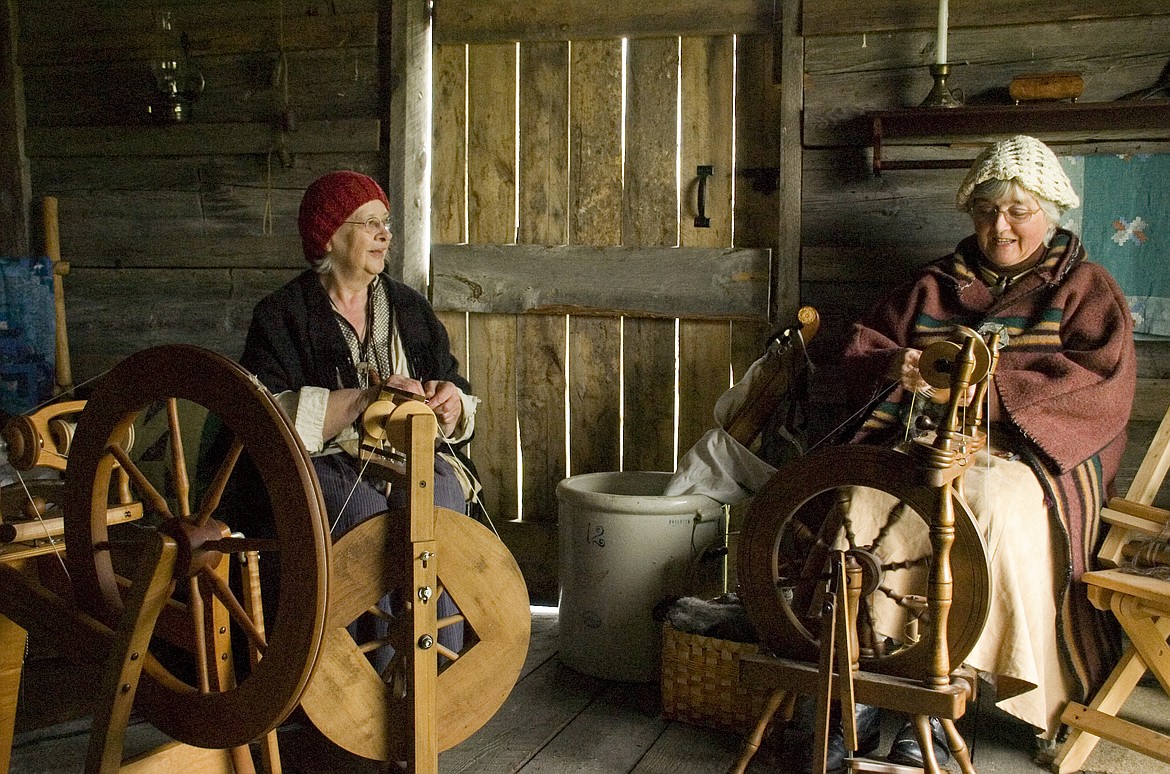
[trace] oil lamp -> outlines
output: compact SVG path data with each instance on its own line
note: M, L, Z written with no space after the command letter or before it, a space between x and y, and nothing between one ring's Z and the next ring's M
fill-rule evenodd
M175 123L187 121L190 117L191 105L203 91L205 83L201 70L189 55L187 33L179 33L175 28L173 14L170 10L159 10L154 13L154 29L155 39L154 52L150 62L150 69L153 76L156 90L155 98L148 107L148 113L161 123Z

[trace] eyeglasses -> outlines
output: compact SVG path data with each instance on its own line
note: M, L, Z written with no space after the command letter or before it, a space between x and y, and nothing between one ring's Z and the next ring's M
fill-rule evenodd
M977 204L971 207L971 215L975 218L984 222L993 223L997 220L1002 213L1009 224L1018 225L1028 222L1040 209L1029 209L1023 206L1012 206L1002 210L988 204Z
M362 226L367 233L372 235L376 235L383 230L390 234L390 217L389 215L384 218L370 217L363 221L343 221L344 223Z

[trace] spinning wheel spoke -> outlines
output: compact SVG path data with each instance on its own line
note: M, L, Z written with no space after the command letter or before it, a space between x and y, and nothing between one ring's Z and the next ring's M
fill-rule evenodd
M106 447L106 451L118 462L121 468L129 477L149 504L157 513L162 514L164 518L172 515L165 497L155 488L153 484L129 455L118 443L112 443Z
M208 651L205 626L206 624L202 593L200 587L198 577L194 576L188 579L188 607L192 626L191 631L194 641L193 653L198 676L198 688L204 695L211 692L209 672L206 658Z
M361 653L366 654L372 653L383 647L391 646L391 637L377 638L367 640L359 644L358 648ZM391 663L394 663L393 658Z
M211 482L200 503L199 514L195 522L199 526L203 526L211 516L212 513L218 509L226 487L237 464L244 447L243 439L237 437L233 439Z
M381 619L388 622L392 622L396 620L395 616L375 605L367 609L366 613L371 616Z
M931 562L931 556L921 556L912 559L896 561L882 564L881 568L883 572L895 572L900 570L917 569L928 567Z
M266 638L259 622L248 613L233 591L228 586L219 575L213 572L205 572L201 576L207 583L214 597L221 602L234 622L239 625L247 637L250 644L262 655L267 648Z
M279 541L274 539L238 537L234 536L208 541L204 545L204 549L217 551L226 554L239 554L249 552L279 553Z
M889 511L886 516L870 546L871 550L876 550L882 546L884 541L890 533L893 528L899 523L906 510L902 503L896 503Z
M440 629L460 623L465 622L466 618L461 614L454 615L438 619L437 626Z
M924 595L910 594L900 594L889 587L884 585L879 587L878 590L897 605L918 614L924 614L927 608L927 599Z
M189 497L189 481L178 411L178 404L176 398L168 398L166 402L172 459L171 471L181 518L186 519L191 515Z

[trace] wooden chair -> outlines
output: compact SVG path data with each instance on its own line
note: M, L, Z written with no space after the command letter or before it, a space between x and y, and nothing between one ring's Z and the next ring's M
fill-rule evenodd
M1071 702L1060 719L1072 730L1052 764L1052 771L1065 774L1079 770L1102 737L1170 765L1170 736L1117 717L1118 713L1147 669L1152 672L1165 691L1170 695L1170 650L1166 644L1170 629L1170 581L1128 572L1121 568L1134 562L1170 568L1170 547L1157 541L1164 538L1170 511L1152 506L1170 466L1170 411L1165 415L1129 489L1123 498L1113 498L1102 511L1102 517L1110 526L1098 558L1105 568L1083 575L1091 602L1100 610L1112 610L1129 640L1122 658L1088 705Z

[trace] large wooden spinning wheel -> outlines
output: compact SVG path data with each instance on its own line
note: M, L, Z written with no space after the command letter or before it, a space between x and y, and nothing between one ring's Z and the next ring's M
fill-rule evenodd
M741 537L739 569L744 605L764 641L777 655L816 662L820 648L821 614L834 549L841 549L862 568L863 584L858 626L861 643L861 669L920 680L927 674L930 663L926 578L931 558L929 541L924 539L938 502L937 491L923 484L917 464L907 454L883 447L852 445L833 447L807 455L782 468L754 500ZM960 497L953 497L956 536L950 553L955 588L946 631L953 670L972 649L986 621L989 597L989 576L983 540L972 514ZM893 505L868 533L852 522L848 507L862 488L888 494ZM871 612L883 601L905 611L904 616L919 632L902 637L874 633Z
M131 599L145 530L161 533L178 542L179 556L170 586L172 594L158 620L137 688L135 707L162 731L180 741L200 747L225 748L243 745L273 729L296 707L316 660L324 629L330 544L319 489L307 453L270 394L240 365L206 350L181 345L144 350L121 362L103 378L80 416L70 453L63 499L68 567L77 603L83 611L114 627ZM187 401L216 416L231 439L226 457L215 461L214 479L197 503L192 503L179 416ZM245 455L256 467L270 502L280 504L273 537L232 536L235 526L219 507L226 483ZM159 490L119 444L137 417L165 407L171 434L166 493ZM245 552L279 561L278 587L244 593L224 580L224 562ZM106 525L112 475L117 467L125 471L145 510L141 522L111 529ZM227 638L260 656L238 681L232 671L232 647L222 648ZM260 597L270 608L264 617L257 603Z
M411 711L403 655L413 647L416 633L404 608L421 603L405 592L410 588L409 564L403 560L402 526L408 515L400 511L376 515L340 535L333 547L329 611L326 636L316 670L302 700L302 708L323 734L348 751L375 760L405 760L411 740ZM438 751L452 748L480 727L499 709L517 679L526 657L531 621L525 582L512 555L494 534L473 519L443 508L434 508L438 586L426 604L434 604L444 589L459 609L459 615L437 621L439 636L446 626L462 623L465 644L460 652L451 652L435 643L444 665L439 668L435 697ZM388 593L396 597L398 616L391 623L388 643L397 654L380 674L365 654L387 643L356 639L346 627L371 609Z

